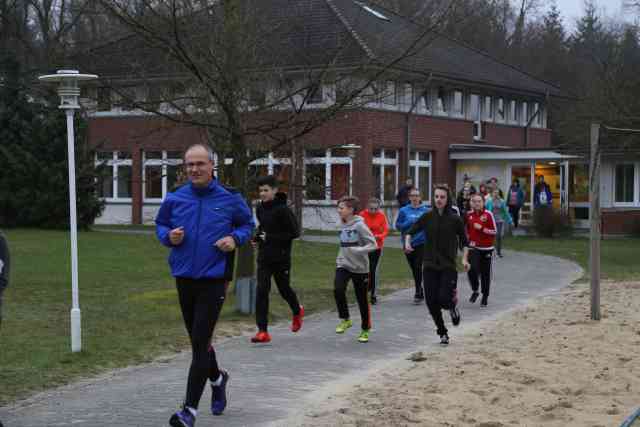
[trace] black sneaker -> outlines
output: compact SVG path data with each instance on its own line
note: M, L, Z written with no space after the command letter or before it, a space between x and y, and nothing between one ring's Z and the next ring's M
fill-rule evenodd
M416 294L414 297L414 304L420 304L422 303L424 299L424 295L420 294Z
M449 345L450 340L447 334L445 334L440 336L440 343L442 346L446 346Z
M473 292L469 300L470 303L475 303L477 300L479 296L479 293L477 292Z
M450 312L452 324L455 326L457 326L459 325L461 320L461 316L459 311L457 307L455 307L449 310Z
M377 302L377 297L372 295L371 298L371 305L376 305L378 301Z
M227 371L220 371L222 378L221 384L219 386L211 385L212 392L211 409L213 415L216 416L222 415L227 405L227 397L226 388L230 377Z
M484 296L483 295L481 302L481 307L487 307L488 303L488 297Z

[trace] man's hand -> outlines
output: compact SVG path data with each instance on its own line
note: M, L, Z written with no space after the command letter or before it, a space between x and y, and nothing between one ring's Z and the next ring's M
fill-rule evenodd
M184 238L184 227L181 226L170 231L169 236L169 237L171 244L176 246L181 244Z
M478 223L474 223L474 228L477 230L482 230L482 225Z
M235 250L236 248L236 243L232 236L228 236L218 240L215 244L215 246L219 249L224 252L231 252Z
M463 265L465 272L469 272L469 271L471 267L470 263L465 259L463 259Z
M408 254L408 253L412 253L414 250L410 243L406 243L404 248L404 252Z

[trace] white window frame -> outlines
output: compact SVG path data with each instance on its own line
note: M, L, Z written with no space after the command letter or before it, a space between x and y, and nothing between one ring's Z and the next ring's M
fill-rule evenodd
M482 114L483 107L483 103L484 97L477 93L470 93L468 97L468 101L467 118L473 121L481 121L483 117L483 112ZM474 118L472 112L474 104L473 100L475 96L477 101L476 103L477 113Z
M508 119L507 102L505 98L500 96L495 98L494 115L496 124L497 123L507 123ZM501 118L499 113L500 109L500 103L502 103L502 109L503 113Z
M493 97L484 95L482 98L481 113L482 121L492 122L494 119L494 112L495 110L494 105L494 101ZM489 107L489 112L487 115L487 104ZM486 103L488 99L488 104Z
M432 164L432 152L420 151L414 151L414 158L411 158L409 163L410 167L414 169L415 182L413 182L414 186L420 190L421 188L419 169L422 167L429 167L429 185L427 195L428 196L427 200L423 200L424 203L431 204L432 194L433 171ZM425 153L425 152L429 155L428 160L419 160L420 153Z
M384 199L384 166L395 166L395 176L394 189L393 194L397 194L398 190L399 176L399 150L390 150L395 151L396 155L395 158L389 158L385 157L385 148L378 148L381 152L379 157L374 157L372 162L374 166L380 169L380 173L379 192L376 196L378 198L383 202L393 202L393 200L388 201Z
M303 183L306 187L306 174L307 170L306 166L309 164L325 164L325 195L324 199L308 199L306 195L306 191L303 193L304 197L304 202L320 203L329 205L337 202L338 201L331 198L332 181L331 173L332 165L343 164L349 165L349 177L348 190L349 194L352 194L353 181L353 159L350 157L333 157L330 149L325 149L325 157L308 157L305 150L304 160Z
M183 164L183 158L168 158L168 150L162 150L162 159L146 159L147 151L143 151L142 166L142 184L143 202L148 203L161 203L169 192L168 183L168 166L178 166ZM147 197L146 190L146 166L162 166L161 178L162 180L162 197L160 198ZM153 152L151 149L149 152Z
M525 101L524 101L520 103L520 122L524 127L528 124L530 117L529 107L529 103Z
M508 124L517 125L521 124L520 123L519 117L518 102L517 100L512 99L508 101L507 120Z
M638 182L640 177L640 162L617 162L613 164L613 169L612 173L613 177L612 198L614 207L636 207L640 206L640 183ZM631 165L634 167L633 190L633 202L618 202L616 199L617 179L617 175L616 171L617 167L623 165Z
M450 97L451 101L450 102L450 116L457 118L464 118L466 113L465 109L466 105L465 104L465 100L466 96L464 91L459 89L455 89L451 92ZM456 103L456 96L459 92L460 96L460 105L461 111L455 111Z
M102 199L108 202L131 202L133 197L118 197L118 166L127 166L131 167L132 177L133 175L133 164L131 158L127 159L118 159L118 151L112 151L112 156L111 160L99 160L96 152L95 159L95 166L97 167L106 163L106 165L112 167L113 193L113 197L107 197ZM133 187L132 190L133 193Z

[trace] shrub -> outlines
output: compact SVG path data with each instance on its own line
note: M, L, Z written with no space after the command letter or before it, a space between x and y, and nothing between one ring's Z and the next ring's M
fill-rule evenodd
M539 207L534 210L533 221L535 230L538 236L547 238L551 238L559 234L570 233L572 229L570 219L567 215L564 215L550 207Z

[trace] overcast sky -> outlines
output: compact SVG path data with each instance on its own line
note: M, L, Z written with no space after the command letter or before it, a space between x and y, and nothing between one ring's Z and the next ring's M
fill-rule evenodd
M565 23L566 24L572 27L578 17L582 16L584 9L584 0L555 0L561 12ZM621 12L621 8L622 0L596 0L596 3L601 10L605 12L607 16L619 16Z

